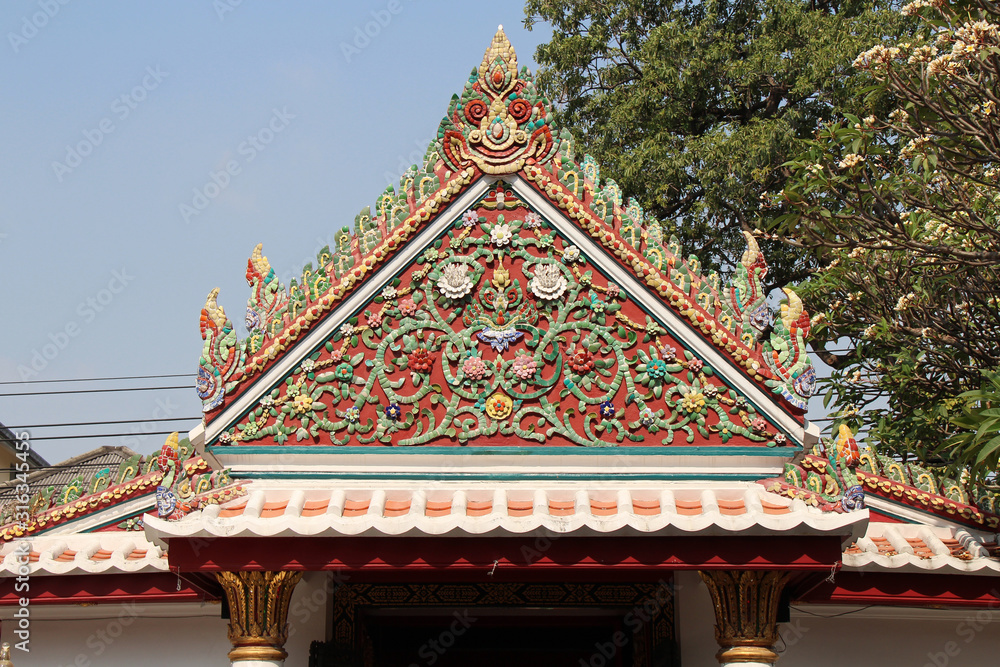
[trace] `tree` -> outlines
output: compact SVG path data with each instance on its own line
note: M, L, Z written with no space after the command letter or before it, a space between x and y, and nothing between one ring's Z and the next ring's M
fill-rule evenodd
M782 165L792 158L821 121L832 118L837 108L859 105L870 78L850 68L854 54L884 35L901 35L912 22L890 10L891 1L813 0L660 1L640 0L527 0L525 25L544 20L554 26L552 41L537 48L538 82L559 107L564 125L573 130L584 147L621 186L680 239L685 252L698 255L706 268L728 275L737 264L744 249L741 230L757 227L762 193L781 188L789 173ZM762 245L770 265L768 289L804 279L814 263L803 250L764 240Z
M827 124L800 157L788 164L794 174L782 192L771 200L778 217L772 229L817 253L824 265L799 290L815 316L814 347L835 369L827 397L842 407L841 417L869 430L869 441L894 454L915 454L928 463L965 467L981 478L995 473L1000 455L1000 387L994 374L1000 367L1000 84L1000 10L994 3L977 0L954 8L939 0L918 0L905 6L902 13L922 17L922 28L912 41L877 45L858 55L855 67L876 77L880 100L887 92L901 102L888 116L861 113ZM829 344L847 349L842 354L827 350Z

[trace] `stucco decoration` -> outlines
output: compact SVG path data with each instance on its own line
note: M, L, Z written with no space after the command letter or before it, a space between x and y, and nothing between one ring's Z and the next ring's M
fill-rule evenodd
M541 214L528 208L502 180L423 252L415 263L389 284L277 387L268 393L250 415L223 435L222 444L291 441L312 444L534 444L611 446L624 442L654 446L714 442L778 446L785 438L709 366L688 351L575 246L567 242Z
M201 319L204 348L198 384L208 423L267 369L364 284L445 210L473 184L490 175L512 174L560 211L561 223L583 230L601 249L601 257L587 257L584 249L567 241L511 187L497 188L475 206L459 212L448 242L435 248L448 256L442 261L422 260L426 274L410 285L408 273L393 287L399 294L383 295L392 308L375 305L350 315L355 329L378 331L386 318L395 323L427 316L428 291L446 298L475 340L500 353L531 351L516 346L536 342L525 327L541 327L547 320L546 310L575 313L578 299L596 313L605 305L615 308L618 287L608 282L603 293L580 279L611 261L622 266L750 378L796 416L803 412L816 378L804 346L811 320L792 290L773 322L762 284L768 267L752 235L732 285L723 286L715 273L702 274L697 257L683 258L677 239L664 237L662 224L649 218L634 199L625 200L617 184L601 177L599 165L589 156L577 157L571 134L552 125L550 103L536 91L527 70L517 70L516 56L500 30L461 96L454 99L436 140L429 147L422 164L413 166L355 219L353 231L345 227L335 234L335 242L284 291L258 245L248 263L248 338L239 344L212 291ZM737 400L700 379L699 370L689 370L682 346L677 345L677 369L692 373L675 392L655 359L650 373L637 370L660 355L645 331L646 313L635 311L636 335L649 338L628 353L641 396L652 391L682 404L678 409L693 432L716 425L712 417L699 423L702 408L712 409L713 401ZM775 444L755 415L745 424L736 404L721 408L747 435L718 423L723 442L736 435ZM408 423L405 396L392 387L382 412L386 432ZM437 332L436 344L409 333L420 344L410 368L447 368L433 353L443 344ZM574 430L576 444L618 441L617 427L598 432L599 421ZM575 350L598 356L607 343L596 330L586 329L573 344ZM647 428L667 429L656 420L669 418L666 404L659 418L656 408L617 417ZM606 398L617 411L639 404L628 391L613 398L609 387ZM369 426L349 420L355 413L347 408L341 416L355 432ZM445 427L467 435L481 427L463 423ZM312 417L295 438L314 438ZM539 424L530 434L539 437L559 426ZM532 351L531 360L545 374L545 360ZM471 368L456 385L464 387L478 371ZM485 381L498 372L483 360ZM233 431L228 436L236 441L257 436ZM494 258L510 258L518 265L493 262ZM518 253L545 254L529 261ZM504 390L519 413L518 399ZM594 418L613 411L606 405ZM305 397L296 406L306 414ZM334 424L336 414L322 417Z
M0 508L0 540L8 540L27 535L38 534L70 521L108 510L116 505L147 497L155 506L158 516L168 519L180 518L190 511L212 504L219 504L243 495L245 487L231 479L229 469L213 470L186 439L181 440L176 432L167 437L158 453L144 457L136 455L122 462L115 470L106 468L78 475L61 487L49 487L33 494L29 502L28 517L19 514L17 503ZM141 515L127 518L101 530L141 530Z
M550 103L537 90L526 68L518 72L517 57L501 28L496 34L478 69L474 70L460 97L453 97L447 114L438 131L438 141L442 148L442 157L451 169L456 170L472 163L486 174L507 174L519 171L528 159L542 164L551 159L556 149L551 127ZM502 236L502 227L496 231Z

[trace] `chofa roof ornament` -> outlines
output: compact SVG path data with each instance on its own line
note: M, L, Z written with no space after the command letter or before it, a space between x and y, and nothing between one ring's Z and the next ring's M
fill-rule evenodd
M500 26L478 69L474 70L460 97L453 97L447 115L439 127L438 138L442 147L442 157L451 169L456 171L471 162L488 174L507 174L519 171L529 159L542 164L554 157L556 146L550 126L550 104L536 88L526 68L518 72L516 54Z
M285 288L257 245L248 263L247 338L240 343L212 291L202 314L203 351L199 380L209 440L227 444L267 441L325 442L329 432L338 444L354 443L359 432L369 444L377 424L385 427L376 437L398 445L427 444L427 434L463 442L486 431L447 426L461 413L484 421L481 429L509 428L528 415L544 424L517 424L519 441L556 442L561 428L574 444L605 446L617 420L661 434L652 439L632 434L630 441L665 444L676 429L704 429L700 436L726 444L734 436L768 447L800 442L801 417L816 380L805 346L811 320L792 290L776 319L767 303L766 262L752 234L732 282L724 286L716 272L703 273L697 257L682 258L680 243L606 177L593 157L576 154L571 133L552 125L549 102L538 92L501 29L459 97L454 97L422 164L410 168L347 227ZM565 419L604 424L603 438L580 423L571 435ZM535 348L565 325L573 331L541 351ZM513 403L509 411L489 410L499 395ZM722 384L701 379L720 370ZM580 393L572 407L561 392ZM484 360L476 344L491 348ZM418 397L404 394L419 383Z

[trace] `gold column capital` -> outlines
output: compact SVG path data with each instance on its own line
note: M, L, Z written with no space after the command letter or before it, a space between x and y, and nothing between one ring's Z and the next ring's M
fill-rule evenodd
M215 573L225 592L229 606L230 614L228 636L233 648L228 654L231 662L252 660L263 661L282 661L288 656L283 646L287 639L287 617L290 600L296 584L301 580L303 573L299 571L240 571Z
M699 572L711 594L716 617L715 634L721 650L715 655L722 665L734 662L753 662L773 664L779 656L772 648L778 639L776 619L781 596L790 576L790 572L778 571L734 570L708 570Z

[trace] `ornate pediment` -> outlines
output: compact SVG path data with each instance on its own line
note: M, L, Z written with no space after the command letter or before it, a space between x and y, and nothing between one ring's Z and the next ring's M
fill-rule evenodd
M536 91L527 70L517 71L516 57L501 30L460 97L455 97L421 168L415 167L360 215L292 286L282 287L258 245L248 263L247 339L240 341L212 291L202 315L203 352L198 390L205 403L207 441L223 444L416 445L499 445L666 446L703 444L772 447L802 442L801 414L815 378L803 345L810 321L792 290L774 322L761 284L768 267L752 235L732 285L723 286L715 274L702 275L697 257L681 258L679 245L631 199L626 204L614 181L601 181L599 167L589 156L576 160L570 135L552 127L549 102Z

